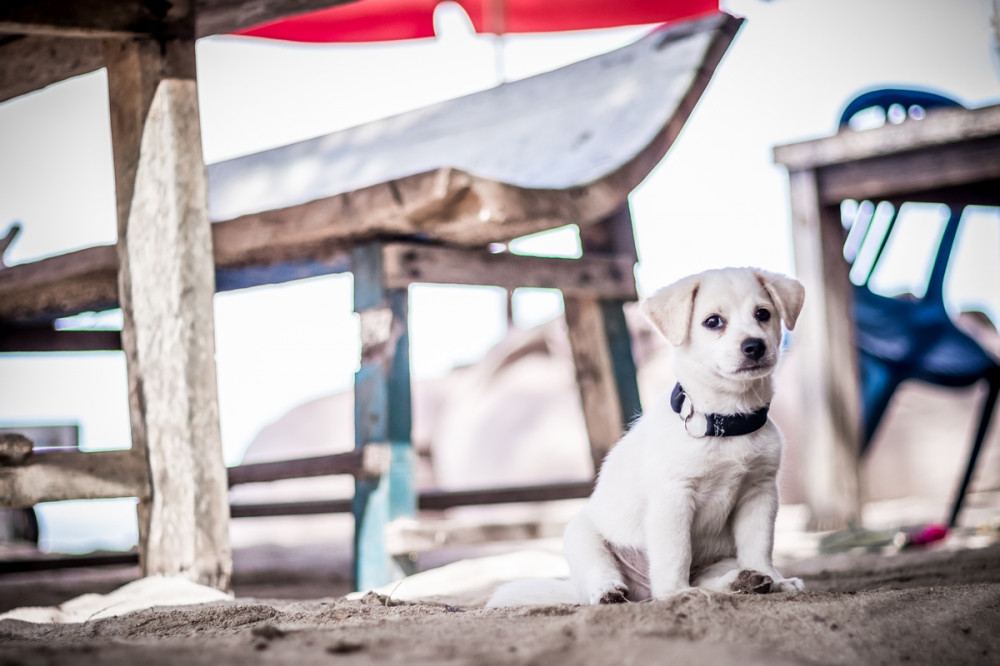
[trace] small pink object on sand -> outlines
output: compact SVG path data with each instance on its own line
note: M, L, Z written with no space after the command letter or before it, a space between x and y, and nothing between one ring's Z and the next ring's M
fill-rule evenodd
M908 532L906 545L911 546L924 545L939 541L943 539L947 536L949 530L946 526L939 524L929 524Z

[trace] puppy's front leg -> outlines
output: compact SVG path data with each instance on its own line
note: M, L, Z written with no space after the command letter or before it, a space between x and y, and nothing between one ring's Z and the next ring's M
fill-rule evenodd
M773 566L774 529L778 506L778 495L775 482L772 480L752 486L741 499L736 509L733 522L734 538L737 551L737 560L740 568L764 574L772 578L771 591L794 591L803 589L802 581L797 578L784 579Z
M691 492L685 489L662 490L650 498L645 518L645 532L649 566L650 589L653 599L665 598L679 591L691 588L690 575L692 555L691 543L694 512L694 500Z
M573 518L567 526L564 537L565 552L574 584L581 602L593 604L615 603L627 601L629 592L614 557L609 550L605 540L592 521L587 507Z

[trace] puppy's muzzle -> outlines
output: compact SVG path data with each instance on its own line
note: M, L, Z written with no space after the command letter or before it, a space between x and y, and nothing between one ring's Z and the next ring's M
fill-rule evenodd
M766 351L766 343L760 338L746 338L741 345L741 349L744 356L753 361L757 361L761 359Z

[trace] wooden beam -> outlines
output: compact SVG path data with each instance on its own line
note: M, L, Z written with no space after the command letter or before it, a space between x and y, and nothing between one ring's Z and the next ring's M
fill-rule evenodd
M233 32L284 17L347 3L355 0L173 0L169 2L151 2L147 0L9 0L0 5L0 33L53 35L90 38L122 37L185 38L199 37ZM197 21L193 25L186 19L197 9Z
M5 574L57 570L71 568L88 568L98 566L126 566L138 564L138 554L134 552L119 553L113 552L104 552L79 555L71 555L61 554L57 555L45 554L34 557L6 558L0 560L0 575Z
M957 143L929 147L919 151L908 151L842 163L833 164L817 169L821 203L825 205L838 204L845 199L864 200L903 199L909 201L933 201L934 191L950 188L969 190L971 195L964 197L962 203L966 205L1000 205L1000 129L996 135ZM990 187L967 187L971 183L989 183ZM975 196L980 188L986 196Z
M268 482L287 479L348 474L360 478L376 478L387 470L388 452L383 448L373 443L361 449L345 453L324 456L242 465L228 468L228 481L230 487L241 484Z
M802 379L802 419L809 425L809 440L804 445L807 504L810 510L809 528L816 530L832 530L860 524L861 510L859 475L859 455L862 436L860 384L854 336L853 300L848 265L843 256L845 236L840 220L839 206L824 206L820 203L815 171L797 171L790 174L790 190L796 272L806 289L807 299L795 332L795 345L801 366L810 370Z
M449 491L437 490L425 490L419 493L418 506L420 510L439 511L462 506L485 505L528 502L542 502L585 498L589 496L593 489L594 481L556 483L541 485L486 489L453 490Z
M193 22L187 20L193 9L194 0L174 0L170 2L150 2L143 0L10 0L0 4L0 33L36 34L72 37L147 37L168 38L182 36L193 39Z
M38 453L29 457L25 463L16 467L0 467L0 507L25 508L43 502L85 499L128 497L149 498L150 488L146 481L145 459L129 450L96 452L58 451Z
M1000 104L973 110L948 108L930 110L924 119L862 131L843 130L830 137L774 147L773 152L774 161L785 166L790 170L802 170L886 155L920 150L963 141L970 141L997 136L1000 132Z
M357 0L196 0L197 16L196 33L199 38L211 35L232 33L236 31L290 16L328 8L342 4L348 4Z
M7 30L0 30L0 102L43 88L71 77L95 71L103 67L103 47L99 39L82 39L78 37L101 37L109 35L140 35L161 36L169 33L169 27L157 22L145 24L142 18L157 15L144 7L153 7L153 2L77 2L73 0L48 0L44 3L29 1L0 4L0 11L6 9ZM197 14L195 33L196 38L229 33L283 17L345 3L330 0L196 0ZM65 6L69 11L49 17L31 6ZM95 4L104 5L91 15L81 15L80 10ZM129 25L127 19L129 12L137 19L137 23ZM74 15L80 23L73 27ZM141 30L144 24L148 29L144 34ZM177 8L182 3L172 3ZM161 3L165 8L171 4Z
M116 330L56 330L49 326L38 326L36 327L22 327L0 328L0 353L21 352L58 352L81 351L117 351L122 349L120 332Z
M232 519L243 518L313 515L322 515L352 512L353 499L338 499L336 500L323 500L267 503L247 503L231 504L230 511Z
M418 508L422 511L441 511L455 507L530 502L544 502L586 498L593 491L593 481L585 481L490 489L475 489L455 491L433 490L420 491L417 498ZM231 514L233 518L328 514L352 511L352 499L335 499L329 500L244 504L231 504Z
M117 281L118 258L115 246L93 247L33 262L13 266L0 270L0 321L33 323L51 321L56 317L114 308L118 304Z
M47 86L72 77L95 71L103 66L103 48L100 40L84 40L66 37L56 37L45 35L0 35L0 102L41 89Z
M51 322L56 319L89 311L101 311L118 307L117 278L118 259L115 246L93 247L35 261L0 269L0 321L19 325ZM227 222L212 226L217 291L226 291L317 276L347 272L350 264L348 251L336 243L318 242L311 244L296 237L292 229L282 240L259 239L257 244L249 243L230 231Z
M412 243L393 243L385 245L384 266L386 284L390 287L404 287L413 283L458 284L497 286L511 289L525 287L558 289L567 295L613 298L633 301L637 296L633 274L634 262L628 257L584 257L576 259L522 256L505 252L493 253L483 250L468 250Z
M122 339L129 381L129 400L133 448L147 459L151 492L139 505L140 549L144 574L182 575L221 589L229 588L232 564L228 533L228 502L226 476L222 455L216 383L213 312L214 276L205 167L202 158L193 40L108 40L106 47L118 215L119 297L123 315Z

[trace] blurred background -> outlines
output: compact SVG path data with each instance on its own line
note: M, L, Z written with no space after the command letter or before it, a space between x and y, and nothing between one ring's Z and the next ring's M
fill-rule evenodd
M1000 102L1000 63L993 0L729 0L721 7L748 19L674 147L630 199L640 260L637 275L642 294L692 272L725 265L752 265L793 274L786 172L772 163L772 146L833 134L845 103L865 89L893 86L935 90L974 108ZM317 136L559 67L630 43L649 30L649 26L587 32L496 37L475 35L461 9L446 3L437 10L435 39L364 45L305 45L229 36L207 38L198 43L198 71L204 153L207 164ZM575 413L571 370L559 329L560 296L539 289L514 293L514 330L508 330L503 289L417 285L411 291L411 361L416 390L415 440L437 456L427 481L443 486L460 477L474 485L540 469L554 479L586 477L589 462L581 415ZM221 422L225 462L285 458L351 447L350 392L359 354L357 323L352 311L352 278L345 274L216 295L215 306ZM4 258L12 264L116 240L115 206L106 76L101 70L0 105L0 229L17 220L25 227ZM0 355L0 425L79 423L81 449L126 448L129 442L125 364L119 353ZM946 287L950 310L983 312L995 327L1000 317L1000 216L996 209L968 210ZM43 549L65 552L130 548L137 540L133 500L52 503L38 507ZM918 290L945 217L937 206L909 208L906 237L894 239L872 286L886 294ZM916 468L901 467L888 451L868 462L868 497L948 496L957 473L933 456ZM524 377L484 395L468 389L489 371L469 365L502 357L522 344L544 351L537 367L520 366ZM972 413L970 393L932 392L940 429L964 444ZM661 346L635 318L644 396L668 384L668 363ZM486 397L523 396L525 387L535 387L549 418L530 435ZM568 227L515 243L520 252L574 257L580 250L575 230ZM790 439L789 467L809 425L794 422L794 394L775 409ZM930 447L938 444L912 417L926 414L922 395L902 396L902 417ZM983 485L998 483L995 436L980 467ZM77 317L74 326L121 326L118 312ZM485 476L469 467L485 452L500 450ZM784 500L800 501L794 481L784 481ZM475 429L506 418L490 439ZM794 352L782 372L794 375Z

